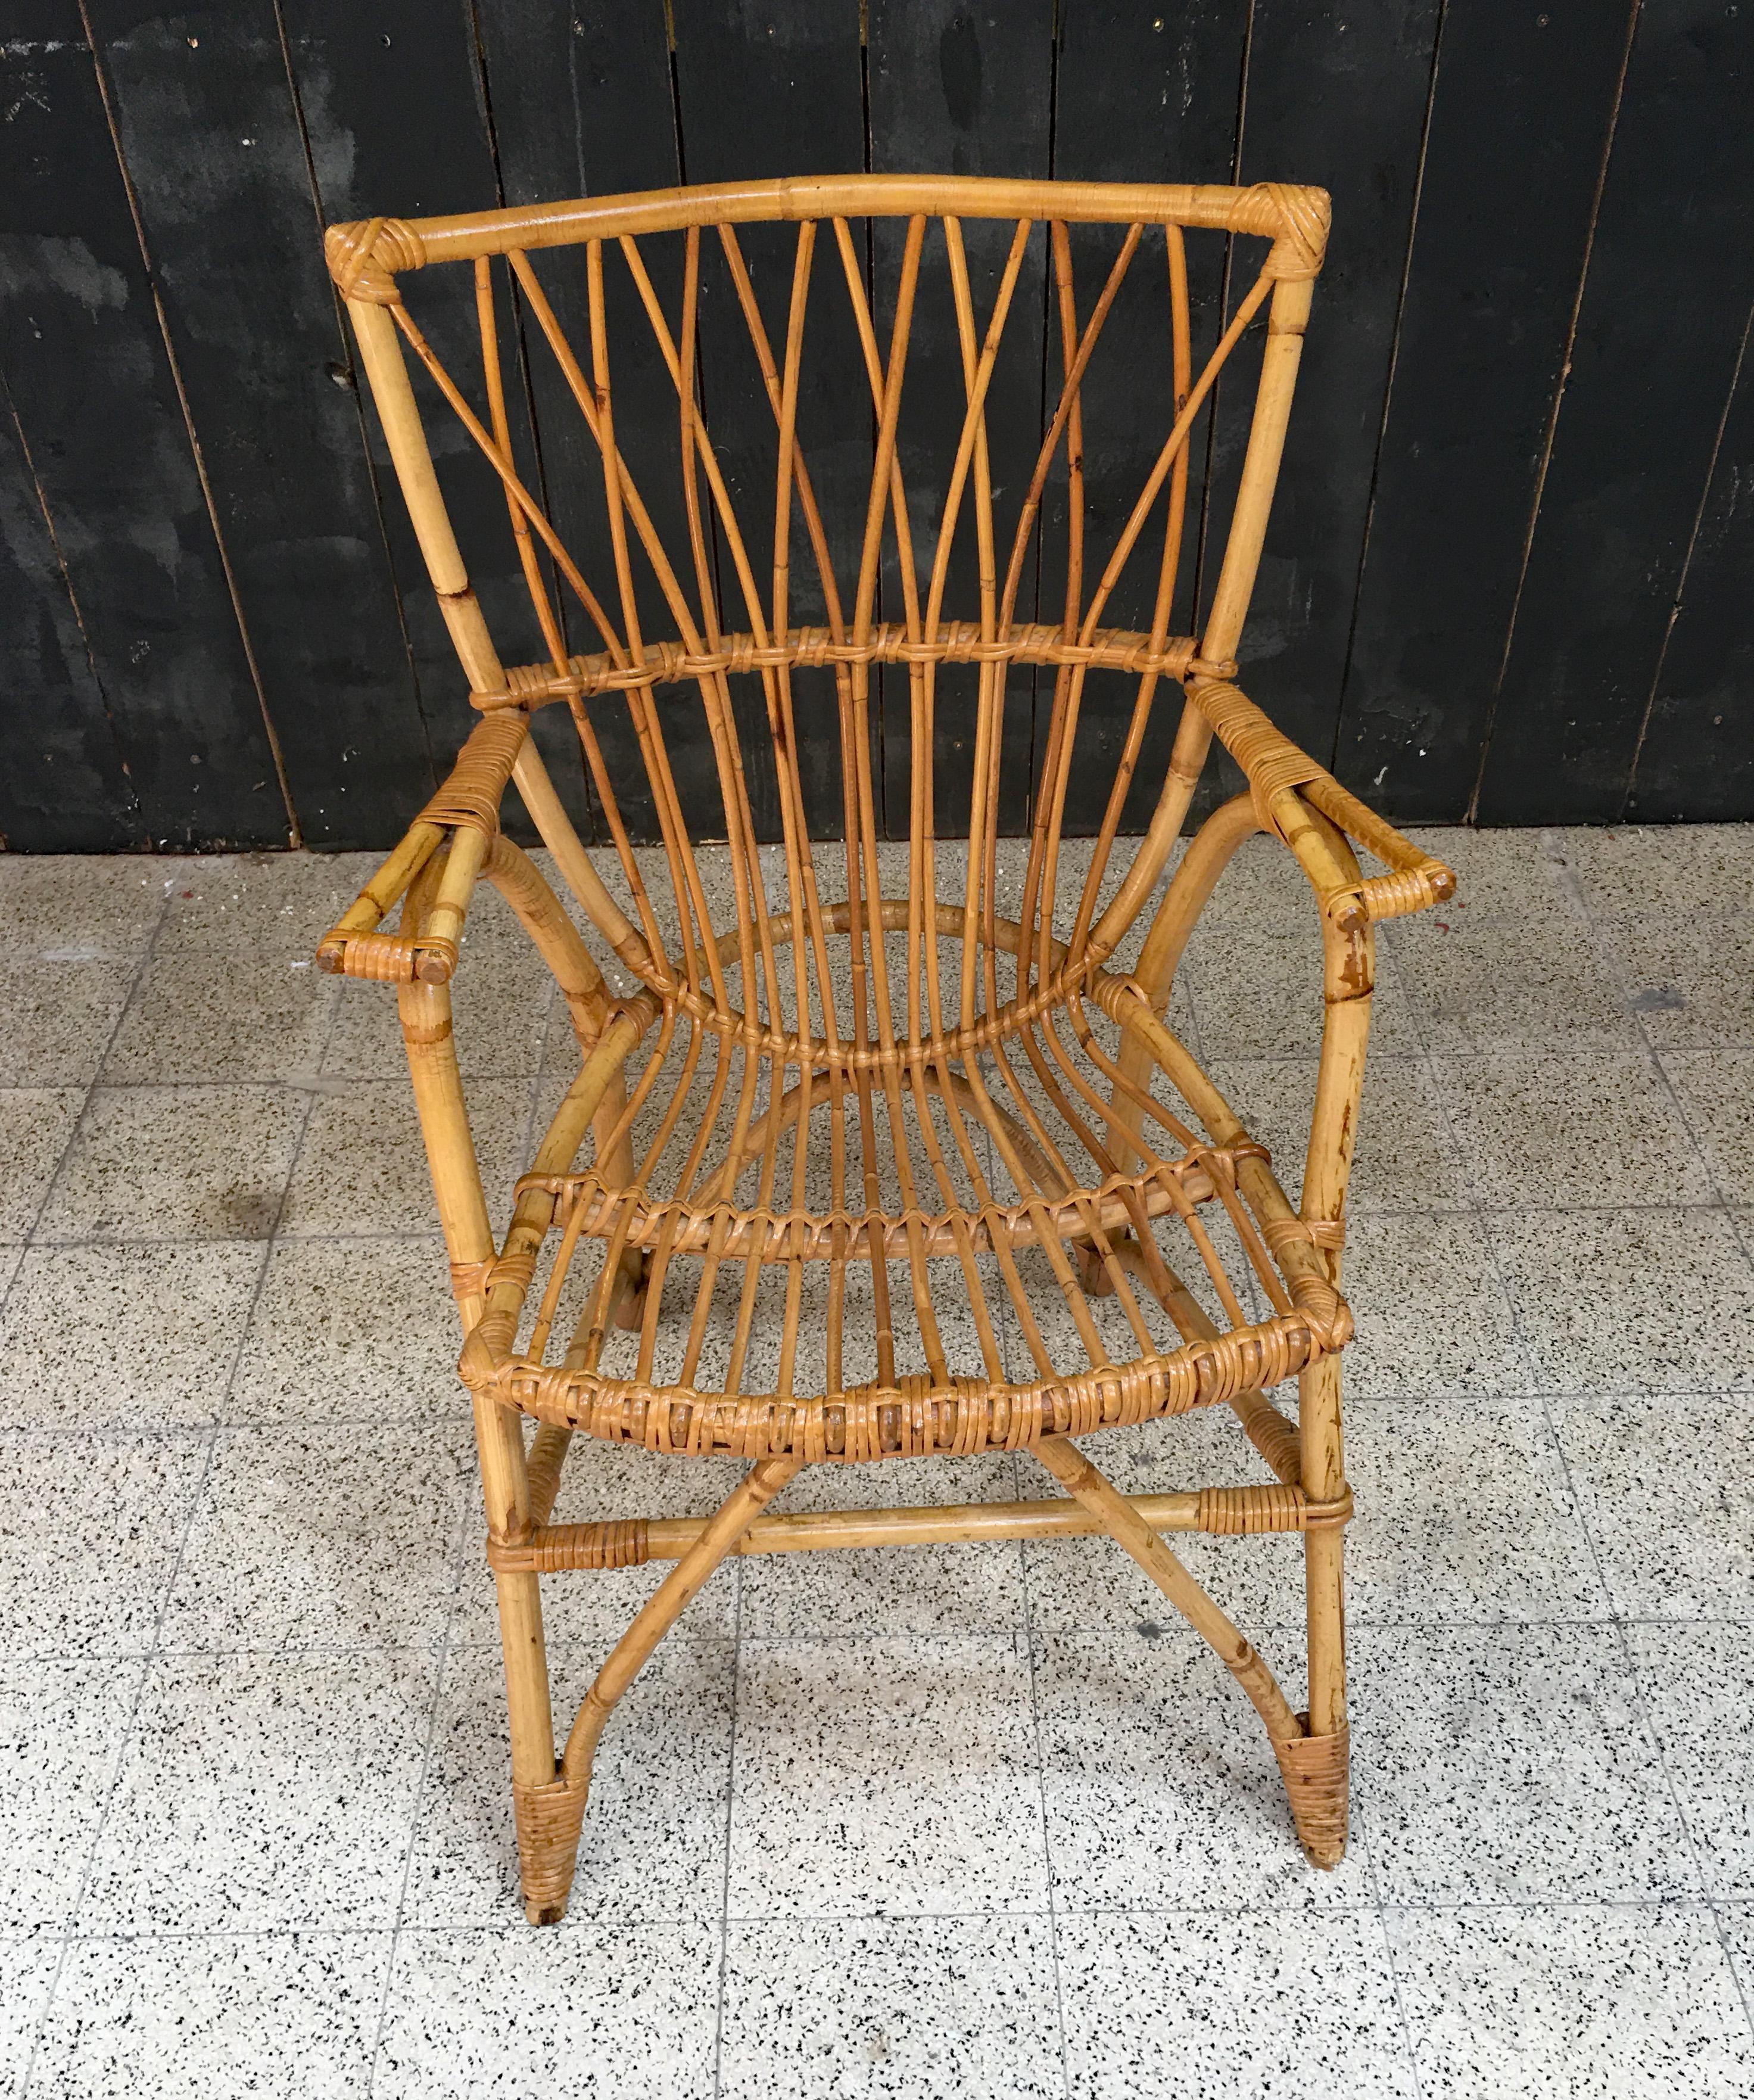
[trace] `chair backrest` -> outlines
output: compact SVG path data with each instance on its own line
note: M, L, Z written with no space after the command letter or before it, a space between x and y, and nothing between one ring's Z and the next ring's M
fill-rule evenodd
M994 1004L995 947L1054 972L1113 948L1163 867L1206 748L1203 734L1170 751L1162 703L1188 674L1229 676L1254 580L1329 208L1322 191L866 176L700 188L416 222L381 219L330 228L327 241L416 532L478 708L566 704L582 743L597 836L616 849L659 978L681 969L723 1005L712 951L752 963L806 924L848 932L901 913L931 953L891 1017L917 1039ZM476 454L501 488L529 609L497 593L489 608L504 648L470 589L457 530L487 518L457 456ZM1061 836L1068 828L1096 835L1071 926L1051 936ZM1245 445L1226 444L1213 422L1219 376L1264 307L1267 324L1226 380ZM692 849L707 837L729 840L735 898L711 898ZM1028 835L1027 866L1000 903L999 835ZM906 897L879 880L879 840L906 838ZM430 443L402 345L435 385ZM1109 867L1117 836L1147 834L1117 891ZM1264 238L1264 258L1218 237L1192 255L1186 233ZM940 935L957 942L949 993L933 962ZM778 839L785 865L763 876L758 845ZM472 298L448 271L470 262Z

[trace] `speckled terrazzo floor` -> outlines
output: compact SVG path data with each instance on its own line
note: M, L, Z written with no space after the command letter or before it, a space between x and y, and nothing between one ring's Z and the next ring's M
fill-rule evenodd
M1116 1550L1099 1542L746 1562L716 1577L610 1725L566 1926L532 1933L514 1902L495 1630L439 1248L387 996L311 970L313 942L370 863L356 858L0 862L0 2092L71 2096L1747 2096L1754 2067L1754 827L1433 836L1465 887L1435 917L1389 928L1347 1266L1360 1338L1350 1352L1355 1847L1334 1877L1302 1866L1252 1714ZM1307 1029L1229 993L1222 955L1308 935L1294 876L1261 844L1230 879L1188 962L1179 1021L1269 1143L1297 1131L1312 1083ZM538 970L487 912L472 932L458 1030L491 1186L504 1193L538 1104L569 1077ZM1190 1559L1296 1687L1299 1572L1291 1541L1192 1541ZM710 1507L725 1478L594 1447L575 1454L563 1515ZM550 1643L562 1696L575 1696L655 1569L553 1582ZM1104 1440L1103 1461L1130 1492L1245 1476L1207 1417ZM1008 1458L794 1485L791 1501L923 1500L1033 1492ZM487 982L520 1020L470 1011L469 982Z

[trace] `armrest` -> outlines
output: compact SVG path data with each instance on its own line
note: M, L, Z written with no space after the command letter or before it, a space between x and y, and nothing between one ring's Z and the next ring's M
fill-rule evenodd
M1218 680L1197 677L1189 686L1189 695L1244 771L1262 825L1289 842L1298 826L1298 798L1316 809L1389 868L1388 874L1335 885L1322 895L1323 908L1343 930L1423 910L1454 894L1457 881L1450 868L1419 849L1377 815L1280 731L1267 716L1236 687Z
M497 833L500 804L528 729L528 716L518 709L505 709L486 717L470 734L445 782L339 922L320 942L315 960L324 971L383 983L445 982L454 971L470 896ZM448 836L452 848L423 925L390 934L377 929Z

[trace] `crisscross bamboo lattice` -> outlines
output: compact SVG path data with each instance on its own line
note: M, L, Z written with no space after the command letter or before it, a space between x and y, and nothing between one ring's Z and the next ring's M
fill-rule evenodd
M482 717L446 783L320 951L325 967L395 986L464 1326L507 1661L517 1820L527 1908L540 1921L564 1909L597 1738L614 1702L725 1554L1105 1531L1135 1559L1214 1648L1263 1717L1310 1856L1334 1864L1346 1832L1339 1356L1352 1324L1337 1286L1373 977L1373 923L1448 895L1452 880L1291 745L1232 683L1328 219L1322 192L867 177L718 188L329 230L328 252L435 590ZM1164 1017L1188 936L1237 844L1263 828L1290 849L1314 891L1327 1001L1317 1098L1300 1206ZM580 1065L494 1242L452 1043L450 988L473 889L484 876L508 900L566 995ZM1029 1449L1069 1491L1046 1502L785 1515L763 1507L804 1465ZM1308 1562L1310 1705L1301 1714L1164 1538L1301 1531ZM566 1445L575 1434L750 1462L744 1481L710 1521L553 1522ZM602 1670L557 1759L540 1622L541 1575L675 1560ZM1069 1439L1211 1405L1231 1410L1273 1481L1126 1498ZM541 655L506 668L470 588L452 524L462 448L503 494ZM1158 311L1132 497L1095 501L1085 468L1087 411L1121 301ZM1262 315L1249 419L1221 558L1192 589L1191 471L1219 377ZM994 375L1033 306L1047 380L1032 457L995 457ZM1198 360L1188 233L1235 236L1241 296ZM530 734L549 704L570 711L602 854L588 853ZM593 485L557 490L555 464L520 434L531 390L583 425ZM1158 896L1215 731L1249 783L1203 824ZM480 370L441 355L455 316L415 273L470 261ZM579 915L499 827L513 782ZM1069 787L1106 749L1095 837L1066 836ZM628 372L668 386L663 430L616 415ZM442 488L413 387L422 373L447 432ZM922 422L907 382L922 336L941 347ZM818 340L844 349L852 368L814 378ZM749 411L729 436L708 423L720 397ZM1137 601L1148 626L1105 624L1115 605ZM1093 711L1092 693L1121 679L1130 701ZM1295 1425L1267 1395L1298 1378ZM1204 602L1197 632L1172 633L1176 609ZM1117 851L1139 788L1149 822Z

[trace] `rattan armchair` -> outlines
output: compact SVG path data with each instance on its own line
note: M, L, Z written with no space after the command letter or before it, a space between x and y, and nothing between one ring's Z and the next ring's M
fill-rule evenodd
M327 247L409 513L480 719L444 785L319 951L327 969L394 986L464 1332L505 1659L522 1891L534 1923L564 1912L600 1734L636 1673L726 1555L1105 1533L1135 1560L1231 1670L1263 1720L1307 1855L1331 1868L1347 1840L1341 1354L1353 1325L1338 1284L1379 921L1449 895L1454 880L1293 747L1233 683L1329 216L1321 191L864 176L720 186L329 230ZM1165 1017L1188 935L1238 844L1258 829L1281 840L1308 880L1326 1008L1301 1206ZM473 891L483 877L508 901L565 995L580 1065L494 1242L452 1041L450 987ZM1302 1533L1307 1565L1309 1704L1296 1712L1258 1654L1166 1542L1174 1533ZM1033 1454L1066 1492L1037 1502L790 1515L764 1507L802 1467L1001 1450ZM711 1519L557 1522L568 1442L579 1432L688 1459L731 1455L748 1471ZM606 1662L557 1753L539 1590L543 1575L673 1562ZM1272 1480L1127 1498L1073 1440L1205 1406L1230 1410ZM445 425L444 476L456 486L460 448L502 488L540 655L509 668L471 589L414 386ZM1084 435L1111 311L1137 285L1161 308L1153 384L1130 399L1137 500L1104 521L1089 503ZM991 453L991 380L1030 268L1050 377L1030 456ZM1232 498L1207 505L1205 589L1188 589L1191 439L1229 360L1227 401L1253 402ZM536 475L509 405L538 360L588 435L593 486L560 502ZM1197 374L1187 236L1232 239L1241 295ZM412 309L438 313L456 262L469 263L481 371L454 377ZM668 378L668 492L639 485L655 435L615 418L616 372ZM929 305L954 382L928 399L941 457L910 420L908 353ZM587 779L570 817L530 729L550 704L571 711ZM709 320L747 362L731 465L703 343ZM1215 734L1247 782L1174 854ZM500 827L513 783L571 902ZM1100 762L1099 823L1065 840L1069 783ZM818 336L851 351L832 390L804 386ZM1148 627L1102 624L1136 563ZM948 734L956 708L961 783L947 823ZM1016 845L998 836L1005 807L1026 810ZM1296 1378L1296 1422L1268 1396Z

